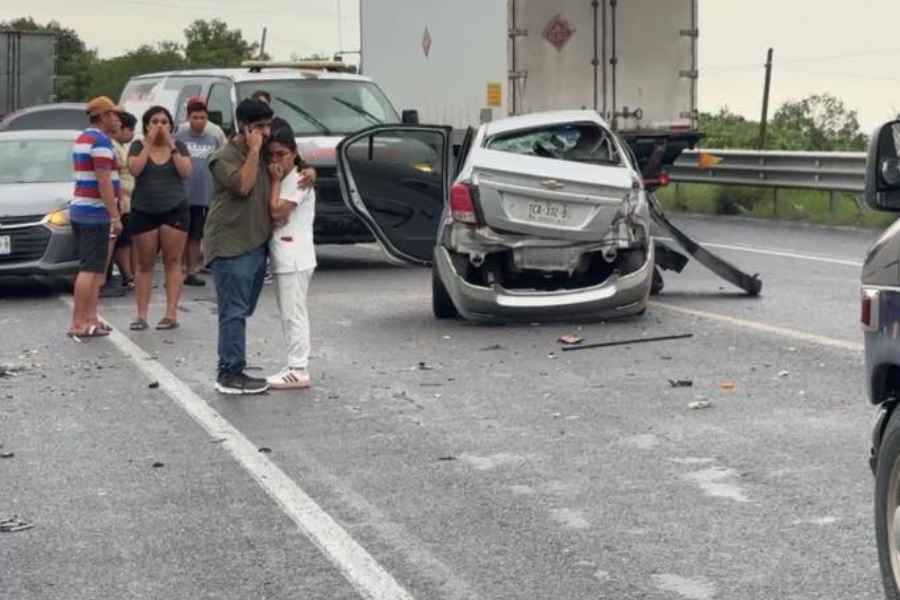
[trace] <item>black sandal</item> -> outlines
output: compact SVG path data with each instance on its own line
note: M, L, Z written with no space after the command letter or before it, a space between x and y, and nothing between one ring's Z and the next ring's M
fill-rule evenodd
M146 320L142 319L137 319L130 324L129 329L133 331L143 331L149 329L149 325Z

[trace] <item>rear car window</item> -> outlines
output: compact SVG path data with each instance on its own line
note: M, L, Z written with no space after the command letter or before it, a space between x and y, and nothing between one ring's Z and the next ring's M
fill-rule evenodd
M164 80L161 78L142 78L129 81L122 93L120 103L152 103L156 99L155 90L158 84Z
M69 182L73 180L72 152L73 141L59 140L2 140L0 144L0 184L21 183L42 183Z
M595 123L570 123L522 130L497 135L487 140L484 148L508 153L567 161L622 166L623 160L610 131Z
M84 111L76 109L51 109L25 113L16 117L4 124L3 131L38 130L85 130L88 125L88 120Z

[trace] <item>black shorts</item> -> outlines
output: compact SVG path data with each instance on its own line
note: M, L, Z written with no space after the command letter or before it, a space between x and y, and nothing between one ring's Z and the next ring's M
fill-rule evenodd
M131 245L130 222L130 213L121 214L122 230L116 241L116 249L129 247Z
M109 223L96 224L92 223L80 223L72 221L71 226L78 250L78 254L80 262L78 271L102 274L106 273L109 252L110 234L111 230Z
M165 225L179 230L187 232L189 228L190 218L190 214L187 203L169 211L161 213L148 213L132 209L130 216L130 235L138 235L156 230Z
M190 223L188 233L189 239L193 241L202 241L208 211L208 207L202 206L196 206L192 205L190 208Z

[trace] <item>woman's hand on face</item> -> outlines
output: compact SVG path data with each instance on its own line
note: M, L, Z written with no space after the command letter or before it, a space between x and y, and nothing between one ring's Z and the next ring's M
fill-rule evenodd
M270 162L268 165L268 170L269 174L272 179L273 183L282 179L284 175L284 171L281 165L275 162Z

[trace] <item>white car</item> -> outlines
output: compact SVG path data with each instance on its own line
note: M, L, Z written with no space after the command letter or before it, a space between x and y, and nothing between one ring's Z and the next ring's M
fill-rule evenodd
M471 320L604 319L644 313L654 278L654 245L651 238L647 193L633 154L596 111L561 111L506 118L469 131L455 162L451 155L450 128L402 125L376 126L347 137L338 147L338 174L345 202L369 227L390 257L407 263L433 266L433 311L437 318L463 317Z

